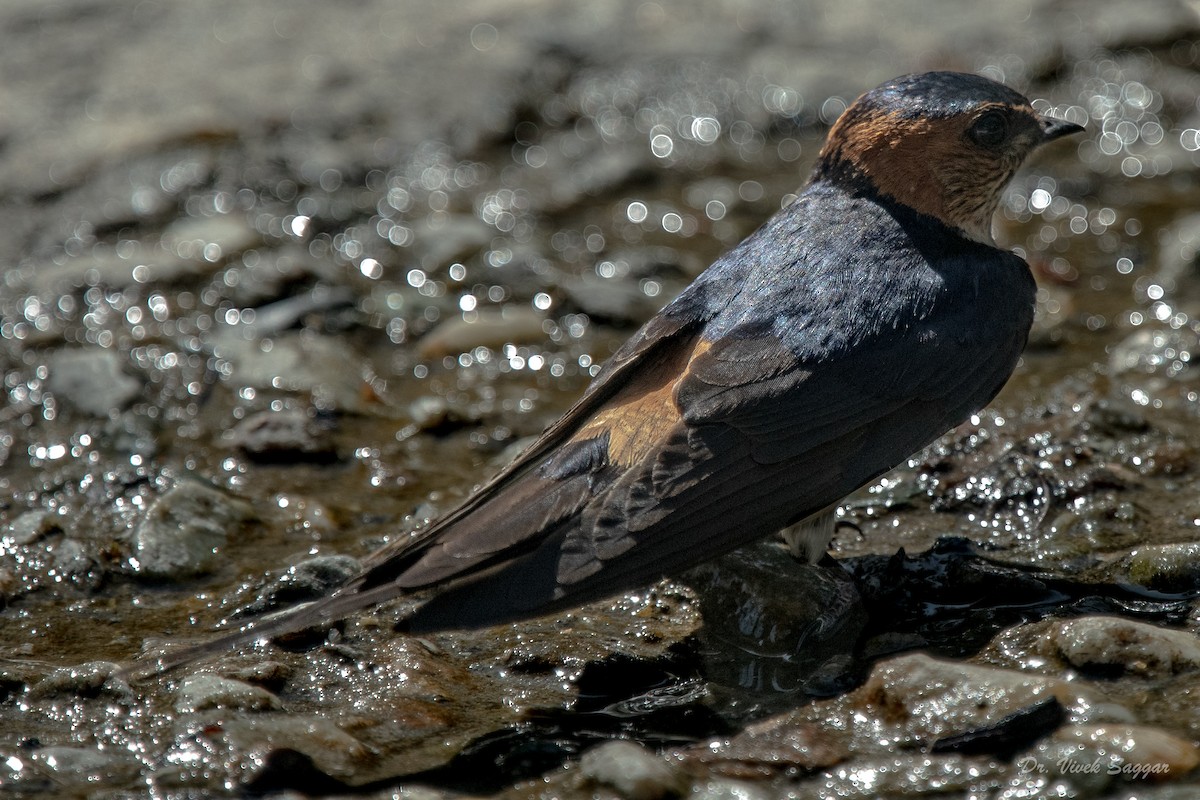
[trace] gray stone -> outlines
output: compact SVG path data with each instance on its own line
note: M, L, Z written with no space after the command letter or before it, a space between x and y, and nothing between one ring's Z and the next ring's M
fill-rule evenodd
M1200 669L1200 638L1187 631L1164 628L1137 621L1108 616L1091 616L1073 619L1059 623L1049 639L1067 662L1077 668L1115 667L1131 673L1145 675L1168 675Z
M597 746L586 752L580 760L580 771L588 779L598 784L610 787L626 800L655 800L680 793L682 782L681 777L667 761L634 742L622 740L613 740Z
M11 540L14 545L29 545L50 534L62 531L62 526L57 514L39 509L34 509L22 513L0 528L0 537Z
M52 393L77 410L99 417L107 417L118 412L136 399L143 388L141 382L124 372L125 359L115 350L98 348L64 349L53 353L47 360L50 373L48 387Z
M185 677L176 693L175 708L181 713L191 713L213 709L233 709L249 711L273 710L280 707L280 701L275 695L262 688L236 680L205 674L199 674Z
M345 342L329 337L306 333L286 333L271 339L251 340L235 334L221 336L214 349L218 356L228 361L232 367L226 379L236 386L249 386L257 389L309 394L316 407L333 410L366 410L372 407L362 365L353 349Z
M147 579L164 580L188 577L206 573L215 567L221 549L227 542L230 529L241 525L254 518L253 509L247 504L211 487L193 480L183 480L160 497L148 508L134 531L131 563L136 574Z
M506 306L498 309L484 309L465 317L461 316L453 317L443 322L421 339L418 345L418 352L424 359L464 353L480 346L495 349L510 343L517 344L541 342L547 340L543 325L543 316L531 308L523 306Z

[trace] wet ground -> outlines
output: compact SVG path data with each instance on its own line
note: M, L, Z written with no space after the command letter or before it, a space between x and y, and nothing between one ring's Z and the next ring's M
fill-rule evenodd
M5 119L1 121L0 352L6 401L0 419L0 796L104 798L287 795L582 797L1194 796L1200 724L1193 690L1200 672L1200 380L1190 362L1200 348L1200 19L1182 3L896 4L885 20L871 4L745 6L729 3L501 4L141 3L28 0L0 9ZM1008 82L1089 131L1044 153L1016 179L997 218L998 239L1028 256L1040 283L1038 324L1016 377L989 409L845 503L833 551L841 568L801 566L768 541L646 590L550 619L485 632L412 639L392 632L396 606L353 617L331 631L238 650L175 674L132 684L113 673L139 655L207 637L215 627L319 595L355 571L357 559L449 508L565 409L615 346L721 252L751 231L798 188L829 124L856 94L895 74L927 68L971 69Z

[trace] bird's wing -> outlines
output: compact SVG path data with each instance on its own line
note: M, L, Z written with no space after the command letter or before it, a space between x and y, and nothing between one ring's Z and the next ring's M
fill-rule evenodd
M881 337L819 362L806 361L774 337L759 331L725 336L692 360L675 393L683 422L668 440L629 469L583 512L588 522L567 536L559 579L563 596L596 594L587 585L630 586L682 570L827 507L901 461L990 400L1007 379L1020 348L1017 342L993 352L963 352L958 343L930 340L915 354L916 341L906 336Z
M966 347L952 336L886 335L814 362L760 328L732 329L713 343L698 337L685 350L673 349L675 363L656 365L652 357L624 376L625 389L592 413L547 462L555 467L514 483L441 536L398 581L446 580L436 596L409 618L412 628L476 627L579 604L674 574L825 508L899 462L985 404L1003 384L1015 362L1018 344ZM632 391L642 376L672 373L669 410L660 405L661 393ZM507 549L495 549L498 535L511 543ZM913 354L919 338L924 339L923 352Z

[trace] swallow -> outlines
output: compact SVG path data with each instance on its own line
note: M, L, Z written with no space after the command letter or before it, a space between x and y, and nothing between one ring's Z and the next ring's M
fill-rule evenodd
M356 611L404 596L429 595L398 627L411 632L479 628L551 613L651 583L791 526L793 550L814 559L826 550L836 504L986 406L1013 373L1033 320L1035 285L1026 262L994 243L990 226L1003 189L1027 157L1042 144L1082 130L1077 124L1041 115L1017 91L977 75L931 71L893 79L860 96L833 125L805 188L794 201L712 265L619 348L574 405L517 458L453 510L424 529L367 557L362 572L326 598L250 624L222 638L158 659L155 669L169 668L233 645L336 621Z

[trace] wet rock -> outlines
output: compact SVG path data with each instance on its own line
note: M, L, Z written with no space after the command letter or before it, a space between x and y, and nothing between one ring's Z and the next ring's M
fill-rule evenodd
M217 264L259 243L260 239L258 234L242 215L232 214L212 215L179 219L162 232L161 243L163 247L180 258L195 262L202 261Z
M121 667L113 662L95 661L74 666L57 669L30 687L28 695L31 699L39 699L63 696L95 697L103 694L127 699L132 693L128 683L119 675Z
M1163 228L1160 234L1162 245L1159 250L1159 278L1165 287L1187 291L1195 281L1195 271L1200 262L1200 213L1192 213L1184 216L1173 223Z
M238 335L221 336L214 349L217 355L229 362L231 369L225 379L236 386L248 386L258 389L310 394L314 406L322 409L356 411L365 411L374 407L373 395L364 379L364 370L352 348L338 339L302 332L259 341L245 339Z
M148 508L134 531L130 563L138 576L152 580L170 580L195 576L211 571L217 565L220 552L227 542L231 531L247 523L256 516L248 504L212 487L193 480L183 480L161 496Z
M500 309L490 308L475 312L469 317L454 317L441 323L420 340L417 350L421 358L435 358L467 352L479 346L497 349L505 344L538 343L546 341L542 315L527 306L506 306Z
M293 668L282 661L269 660L258 662L247 667L231 671L228 675L236 680L257 686L261 686L274 693L278 692L294 672Z
M264 755L272 750L285 749L296 750L308 756L320 771L339 779L351 779L372 760L371 752L362 742L329 719L318 715L302 714L272 715L235 715L222 722L222 731L231 745L241 752Z
M356 294L347 288L319 285L309 291L259 306L247 312L240 313L233 324L225 323L224 332L234 328L243 339L259 339L269 336L274 336L297 325L309 315L324 314L336 310L353 308Z
M1200 639L1190 632L1163 628L1136 621L1113 617L1092 616L1078 618L1059 623L1050 633L1049 642L1067 662L1078 669L1120 673L1126 672L1144 676L1167 675L1193 671L1200 668Z
M1161 375L1176 377L1187 374L1188 366L1200 353L1200 335L1189 329L1161 329L1142 327L1110 348L1109 367L1114 377L1136 372L1141 375Z
M50 391L77 410L99 417L107 417L116 413L134 401L142 390L141 382L124 372L125 359L116 351L102 348L61 349L48 356L47 363L50 373L48 384Z
M427 269L436 269L467 258L490 243L497 230L476 217L464 215L441 216L441 218L424 221L414 229L414 250L419 253L422 266Z
M250 415L236 425L227 435L228 443L244 452L253 460L262 463L283 463L306 462L326 464L335 461L337 457L336 448L329 434L328 425L319 425L307 409L285 409L278 411L261 411Z
M691 800L770 800L776 795L766 787L762 787L749 782L724 779L710 779L704 783L694 786L688 796Z
M62 532L61 522L57 514L39 509L35 509L22 513L10 522L0 528L0 536L19 546L32 544L49 535Z
M655 800L676 795L682 790L683 782L678 774L666 760L632 741L614 740L595 747L585 753L581 759L579 767L582 774L590 781L614 789L620 797L630 800Z
M123 755L119 749L69 746L51 746L37 749L30 755L30 759L50 776L61 792L67 792L69 786L81 792L130 780L137 774L139 767L137 762Z
M1178 593L1192 593L1200 586L1200 541L1176 544L1149 545L1133 550L1106 571L1114 577L1157 592Z
M786 771L798 770L809 772L829 767L846 760L851 754L850 731L813 721L793 713L786 713L751 724L731 738L714 740L682 751L681 756L687 763L703 765L716 774L735 779L761 780Z
M663 304L663 297L649 297L638 287L637 283L620 280L604 280L593 278L574 278L562 281L560 285L573 306L595 320L626 326L640 325L652 316Z
M280 700L269 691L237 680L204 674L189 676L183 680L176 693L175 708L179 713L191 713L213 709L222 709L252 711L272 710L280 707Z
M1096 702L1096 696L1087 688L1065 680L999 668L935 659L923 654L910 654L877 664L852 705L867 718L891 720L898 724L895 734L898 743L926 745L944 737L986 727L1053 697L1070 712Z
M451 403L443 397L431 395L425 395L418 398L409 405L408 412L413 424L420 430L438 436L442 436L463 428L479 424L481 418L470 409L464 409Z
M685 579L698 595L706 624L700 634L712 654L706 667L713 681L735 685L752 654L759 680L765 685L802 685L811 680L823 664L851 652L866 622L866 614L851 577L839 569L799 562L778 542L765 542L740 550L688 572Z
M279 577L258 593L258 597L243 609L244 615L259 615L282 607L320 598L358 574L362 568L361 562L353 557L342 555L319 556L302 561L291 567Z
M354 790L350 785L329 775L316 766L313 759L305 753L289 748L278 748L267 751L256 765L256 769L243 784L243 789L252 796L266 796L279 797L289 800L294 797L303 797L350 794Z
M1166 779L1186 774L1200 763L1200 750L1194 744L1157 728L1135 725L1074 725L1063 728L1054 735L1055 739L1062 742L1082 744L1096 751L1099 758L1103 759L1106 772L1128 779Z

